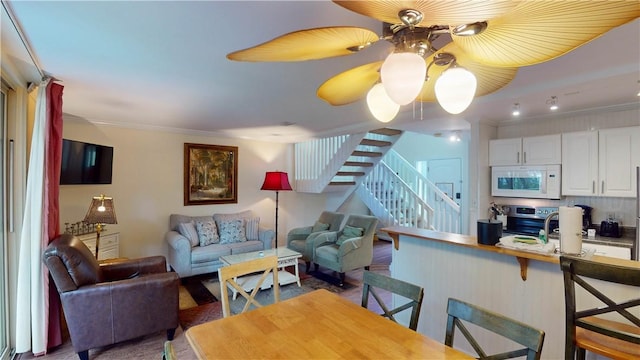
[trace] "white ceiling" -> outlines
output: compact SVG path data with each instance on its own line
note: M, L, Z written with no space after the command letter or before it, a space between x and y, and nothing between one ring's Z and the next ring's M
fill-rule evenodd
M10 1L9 6L30 45L39 67L64 84L63 112L89 121L144 128L184 129L224 136L241 137L280 142L295 142L306 138L373 129L382 126L369 114L364 101L335 108L315 96L318 86L331 77L350 68L384 58L390 46L383 42L352 56L297 63L255 63L233 62L226 59L226 53L256 45L285 33L306 28L342 25L362 26L380 33L381 23L348 11L328 1L159 1ZM388 125L428 133L444 132L457 129L468 129L471 122L482 121L492 122L509 121L512 103L520 103L523 122L550 115L545 101L552 96L558 96L560 108L559 113L625 104L638 104L640 85L640 21L636 20L618 28L560 58L538 65L522 68L511 84L496 93L477 98L468 110L457 116L447 115L437 104L428 103L404 106L397 118ZM2 21L3 51L9 39L8 21Z

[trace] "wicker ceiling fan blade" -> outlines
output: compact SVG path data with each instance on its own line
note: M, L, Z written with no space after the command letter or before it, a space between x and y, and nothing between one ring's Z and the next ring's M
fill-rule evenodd
M349 104L364 98L373 85L380 79L379 70L383 62L380 61L359 66L341 73L325 81L317 90L317 96L332 105L337 106Z
M231 60L255 62L286 62L312 60L353 54L369 46L379 40L379 36L372 31L364 28L344 26L346 27L326 27L302 30L289 33L253 47L228 54L227 58Z
M341 1L333 0L336 4L354 12L385 22L393 24L401 23L397 14L402 10L411 9L420 11L423 15L423 20L417 26L424 27L438 25L458 25L484 21L504 15L516 7L518 3L517 1L448 1L436 0L414 1Z
M640 2L636 1L613 0L611 1L524 1L513 11L501 17L489 20L487 29L478 35L470 36L452 36L454 42L476 61L492 66L517 67L532 65L550 60L562 55L600 36L609 30L640 17Z
M475 75L477 82L476 97L486 95L496 91L507 85L515 78L518 68L514 67L494 67L474 61L469 55L453 43L449 43L435 54L425 59L429 64L437 53L449 53L455 56L457 64L467 69ZM432 65L428 72L429 80L425 84L417 99L418 101L427 102L432 102L436 101L434 87L436 81L439 77L449 66L444 66Z

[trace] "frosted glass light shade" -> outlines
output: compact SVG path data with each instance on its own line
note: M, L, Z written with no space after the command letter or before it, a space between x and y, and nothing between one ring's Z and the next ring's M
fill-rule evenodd
M395 118L399 111L400 106L396 103L388 96L382 83L378 83L373 86L367 94L367 105L372 115L379 121L385 123L389 122Z
M452 67L443 72L437 80L435 84L435 94L438 101L442 108L449 113L454 114L458 114L466 110L473 100L476 91L477 81L473 73L461 67Z
M380 70L382 83L388 95L393 101L399 105L406 105L413 101L419 94L424 84L426 73L426 65L425 60L419 55L414 53L407 52L403 53L393 53L388 56L383 63Z

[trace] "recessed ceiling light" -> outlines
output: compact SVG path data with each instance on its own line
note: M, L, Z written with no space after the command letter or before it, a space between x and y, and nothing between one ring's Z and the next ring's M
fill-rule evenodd
M520 108L519 103L515 103L513 106L512 111L512 116L519 116L520 114Z

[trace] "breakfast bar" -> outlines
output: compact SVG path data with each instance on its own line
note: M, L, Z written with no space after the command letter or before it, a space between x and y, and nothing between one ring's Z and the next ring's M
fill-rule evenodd
M479 244L474 236L440 232L406 227L390 227L382 229L392 237L394 245L390 270L392 276L425 287L425 297L417 331L443 342L446 322L446 306L448 297L454 297L495 311L543 330L546 334L542 359L560 359L564 357L564 291L563 278L558 256L552 254L548 255ZM632 297L637 290L604 283L602 289L606 293ZM593 255L591 260L640 268L640 262ZM485 342L491 340L494 346L499 347L506 344L487 338ZM470 352L470 349L462 347L464 351Z

